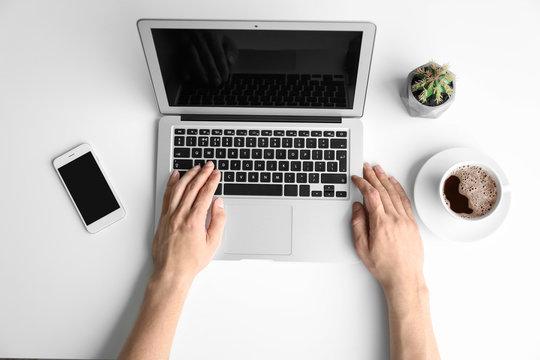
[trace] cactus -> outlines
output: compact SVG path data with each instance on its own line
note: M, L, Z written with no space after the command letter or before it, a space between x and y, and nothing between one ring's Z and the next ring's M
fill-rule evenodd
M414 72L412 88L413 92L418 91L422 91L418 96L419 101L425 104L429 98L434 96L435 102L438 106L443 100L443 94L447 94L449 98L453 94L453 90L450 85L455 79L455 75L447 71L448 67L447 64L441 67L432 61L427 66L418 68Z

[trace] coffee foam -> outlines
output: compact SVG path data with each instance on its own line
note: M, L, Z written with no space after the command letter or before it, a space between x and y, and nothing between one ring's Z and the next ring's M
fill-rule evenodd
M497 200L498 194L497 184L491 175L486 170L479 166L469 165L465 165L459 167L453 171L448 177L454 175L460 179L459 189L459 193L467 197L469 201L469 206L473 211L471 214L459 213L460 216L468 218L475 218L483 216L491 211ZM444 196L445 202L448 207L451 207L448 199Z

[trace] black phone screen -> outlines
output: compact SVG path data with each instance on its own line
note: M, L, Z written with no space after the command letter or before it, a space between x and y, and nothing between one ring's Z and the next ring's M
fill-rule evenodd
M90 151L71 162L59 168L58 170L65 184L85 222L87 226L121 207L115 197L97 163Z

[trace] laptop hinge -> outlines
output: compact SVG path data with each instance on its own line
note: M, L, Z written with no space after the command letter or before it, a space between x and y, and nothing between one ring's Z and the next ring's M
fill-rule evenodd
M343 119L339 116L301 116L279 115L215 115L193 114L181 114L181 121L213 121L218 122L222 121L237 122L284 122L307 123L341 123Z

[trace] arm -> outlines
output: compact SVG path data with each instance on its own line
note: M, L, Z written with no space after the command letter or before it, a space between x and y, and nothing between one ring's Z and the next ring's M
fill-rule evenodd
M364 178L353 176L352 180L363 194L365 205L355 202L351 221L354 237L356 251L366 267L380 283L387 299L389 317L391 354L392 360L427 360L440 359L438 349L431 322L428 291L423 274L423 246L410 202L404 190L395 178L388 178L380 165L373 168L366 163L364 167Z
M222 199L218 198L212 205L212 220L207 230L205 224L207 211L211 204L213 195L219 182L220 174L218 170L213 170L213 163L209 162L206 166L193 168L180 178L175 170L170 177L164 197L162 212L152 246L152 254L154 269L147 286L139 314L133 329L120 354L118 359L168 359L178 321L191 284L198 273L209 263L220 244L225 222L225 215Z

